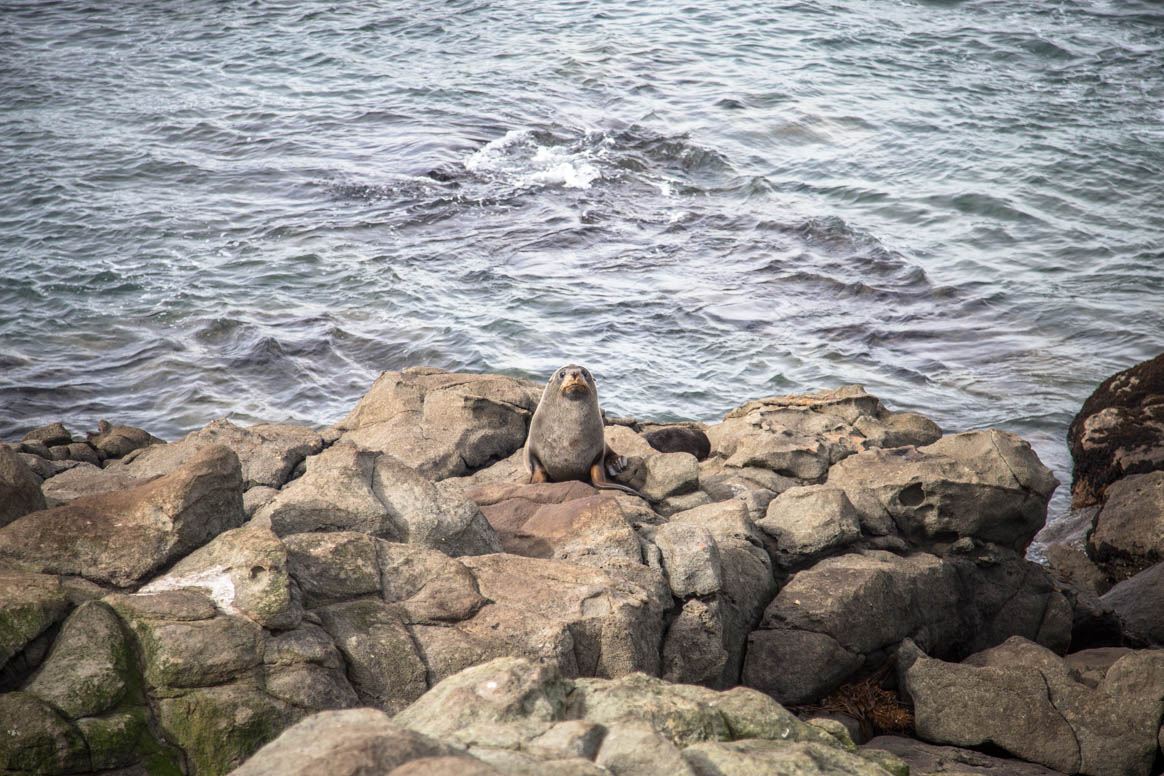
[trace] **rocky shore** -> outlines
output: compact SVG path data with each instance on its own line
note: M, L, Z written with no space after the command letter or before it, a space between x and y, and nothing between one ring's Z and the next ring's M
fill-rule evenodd
M608 417L607 442L632 462L619 478L646 498L578 482L527 485L520 452L543 386L514 378L417 368L383 374L346 418L324 431L273 423L242 428L222 419L169 444L139 429L105 423L82 439L55 423L0 448L0 774L665 774L1069 774L1150 776L1164 764L1164 601L1164 356L1105 382L1072 426L1076 504L1094 522L1085 540L1048 548L1049 568L1024 558L1058 483L1024 440L999 429L946 435L924 416L893 412L858 386L751 401L712 425L682 424L707 435L708 455L656 450L664 424Z

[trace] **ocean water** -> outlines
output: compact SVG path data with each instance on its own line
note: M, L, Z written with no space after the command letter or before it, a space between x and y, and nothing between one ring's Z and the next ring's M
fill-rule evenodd
M1164 350L1164 8L1145 0L721 2L495 2L469 0L349 3L154 1L134 3L0 2L0 440L59 419L79 433L105 417L173 439L218 417L326 425L345 415L381 371L419 364L545 379L558 365L575 360L594 370L607 411L644 418L713 420L748 399L860 382L892 409L923 412L949 432L997 426L1025 436L1063 482L1050 509L1053 521L1066 513L1070 471L1064 432L1079 405L1103 378Z

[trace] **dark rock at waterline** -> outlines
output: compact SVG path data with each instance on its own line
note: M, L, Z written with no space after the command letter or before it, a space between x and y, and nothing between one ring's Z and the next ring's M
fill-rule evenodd
M647 431L641 435L655 450L666 453L685 452L695 456L697 460L701 461L707 458L710 453L711 445L706 433L698 429L682 426L670 426Z
M142 429L129 426L112 424L105 420L101 420L98 424L98 432L87 432L88 442L96 451L102 460L122 458L136 450L156 444L164 444L163 440L157 438Z
M1154 471L1146 474L1130 475L1114 482L1107 487L1105 503L1094 519L1093 528L1088 537L1088 550L1110 581L1116 582L1126 579L1164 559L1164 471Z
M1153 645L1164 646L1164 563L1159 563L1112 587L1100 600L1115 612L1128 634L1134 639Z
M1085 402L1068 429L1068 441L1074 463L1072 490L1073 506L1080 507L1103 502L1108 486L1122 477L1164 469L1164 353L1153 359L1140 363L1105 380Z

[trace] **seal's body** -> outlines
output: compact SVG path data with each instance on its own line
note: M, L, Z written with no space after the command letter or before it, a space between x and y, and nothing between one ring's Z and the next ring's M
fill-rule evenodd
M583 367L571 364L560 368L549 381L531 421L523 456L532 483L577 480L588 482L597 488L622 490L638 495L633 489L610 481L607 474L617 474L627 463L606 445L596 386L593 376Z

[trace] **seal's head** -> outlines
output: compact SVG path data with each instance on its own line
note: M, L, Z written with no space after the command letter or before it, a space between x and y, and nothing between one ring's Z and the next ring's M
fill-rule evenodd
M563 397L577 399L585 398L592 394L596 395L596 386L592 375L583 367L573 364L561 367L550 381L557 385L558 391Z

